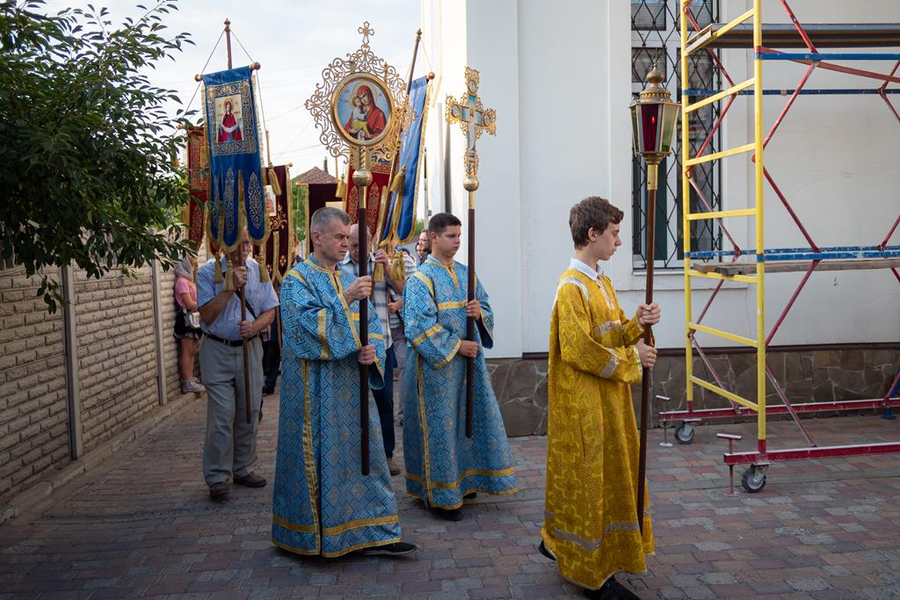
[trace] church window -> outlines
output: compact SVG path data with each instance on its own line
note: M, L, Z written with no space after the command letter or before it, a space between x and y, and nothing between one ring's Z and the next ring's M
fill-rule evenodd
M666 84L675 101L681 102L680 29L679 0L631 0L632 36L632 91L636 96L646 84L646 77L654 65L665 75ZM659 167L654 258L656 268L681 268L683 256L681 161L681 123L679 123L674 151ZM646 167L641 158L635 157L632 165L633 265L635 269L646 269L646 210L647 206ZM701 52L690 57L690 89L721 89L721 77L709 53ZM721 210L721 160L699 164L694 172L697 185L714 210ZM722 106L716 103L689 114L689 141L693 154L700 148L719 115ZM722 247L722 235L712 219L691 222L692 248L699 250L716 250ZM694 0L690 9L700 28L719 19L719 0ZM697 191L691 188L691 211L708 211ZM721 150L721 141L717 131L707 153Z

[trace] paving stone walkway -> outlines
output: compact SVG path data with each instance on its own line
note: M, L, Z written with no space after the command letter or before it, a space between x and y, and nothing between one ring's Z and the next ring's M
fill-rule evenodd
M0 527L0 598L244 598L419 598L450 599L579 597L579 590L561 581L553 564L535 551L543 510L546 439L537 437L512 439L522 492L509 498L478 497L460 524L440 521L403 493L402 477L395 478L405 539L422 545L416 559L398 559L352 556L332 561L297 557L275 549L269 542L271 486L258 490L236 487L227 505L209 503L199 469L206 407L199 400L97 469L62 488L49 505ZM721 430L746 436L737 448L753 449L754 424L701 426L692 445L663 448L661 430L650 433L649 475L658 552L644 576L621 578L644 599L713 598L853 599L876 600L900 599L900 455L887 455L776 464L762 493L727 495L727 469L720 460L725 444L714 435ZM859 416L809 420L809 429L823 444L900 440L900 422ZM260 472L272 481L277 423L277 396L268 396L260 436ZM770 423L770 448L803 445L792 422Z

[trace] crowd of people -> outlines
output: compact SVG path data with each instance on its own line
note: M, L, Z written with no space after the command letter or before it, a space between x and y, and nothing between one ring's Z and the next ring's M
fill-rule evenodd
M480 493L509 496L518 492L514 461L483 353L493 345L495 313L486 290L477 277L474 299L467 298L468 267L455 260L461 241L461 221L449 212L433 216L415 244L415 257L390 247L361 256L356 227L340 209L326 207L315 211L308 226L314 250L288 272L277 295L271 283L262 281L245 231L240 246L218 261L230 284L218 280L215 259L195 269L189 260L178 266L175 295L180 317L176 322L183 392L207 391L208 406L202 470L212 501L228 500L232 484L263 488L267 481L255 471L257 427L264 393L272 393L280 369L282 377L273 499L272 541L278 547L297 554L334 558L353 552L397 556L415 553L418 546L403 540L393 477L404 472L405 491L438 517L454 522L464 518L463 507ZM620 246L619 226L624 214L601 197L589 197L572 207L569 220L575 255L558 281L550 330L547 486L545 519L535 551L557 562L561 575L583 587L588 598L636 598L613 577L616 572L644 572L646 556L654 551L650 513L637 523L637 431L629 388L656 359L656 350L641 340L646 327L660 321L657 305L640 305L631 319L620 308L610 281L599 268ZM360 365L368 365L369 422L360 423ZM368 344L360 343L360 304L368 303ZM395 460L395 417L402 426L403 467ZM472 376L471 432L466 432L467 376ZM245 395L242 348L249 346L249 399ZM193 377L193 355L202 334L199 350L202 384ZM362 426L368 431L368 464L362 469ZM367 275L359 277L361 260L367 260ZM468 320L474 320L474 336L467 337ZM245 301L249 314L241 318L241 300ZM400 390L395 412L394 378ZM403 267L392 268L395 251Z

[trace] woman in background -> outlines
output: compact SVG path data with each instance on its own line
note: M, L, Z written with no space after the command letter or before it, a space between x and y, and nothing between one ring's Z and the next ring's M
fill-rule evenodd
M174 289L174 297L176 305L176 316L174 330L174 335L179 341L179 366L182 393L197 393L204 392L205 388L193 374L194 370L194 358L201 333L197 308L197 296L194 275L196 264L196 258L188 256L175 265L176 279Z

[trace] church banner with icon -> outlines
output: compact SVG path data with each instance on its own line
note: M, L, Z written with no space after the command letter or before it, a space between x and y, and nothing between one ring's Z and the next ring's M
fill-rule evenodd
M240 229L245 225L252 240L261 241L266 238L268 221L265 206L259 138L251 67L239 68L203 75L202 79L205 86L205 99L204 106L207 137L209 148L210 196L208 215L209 236L224 250L231 250L238 246Z

